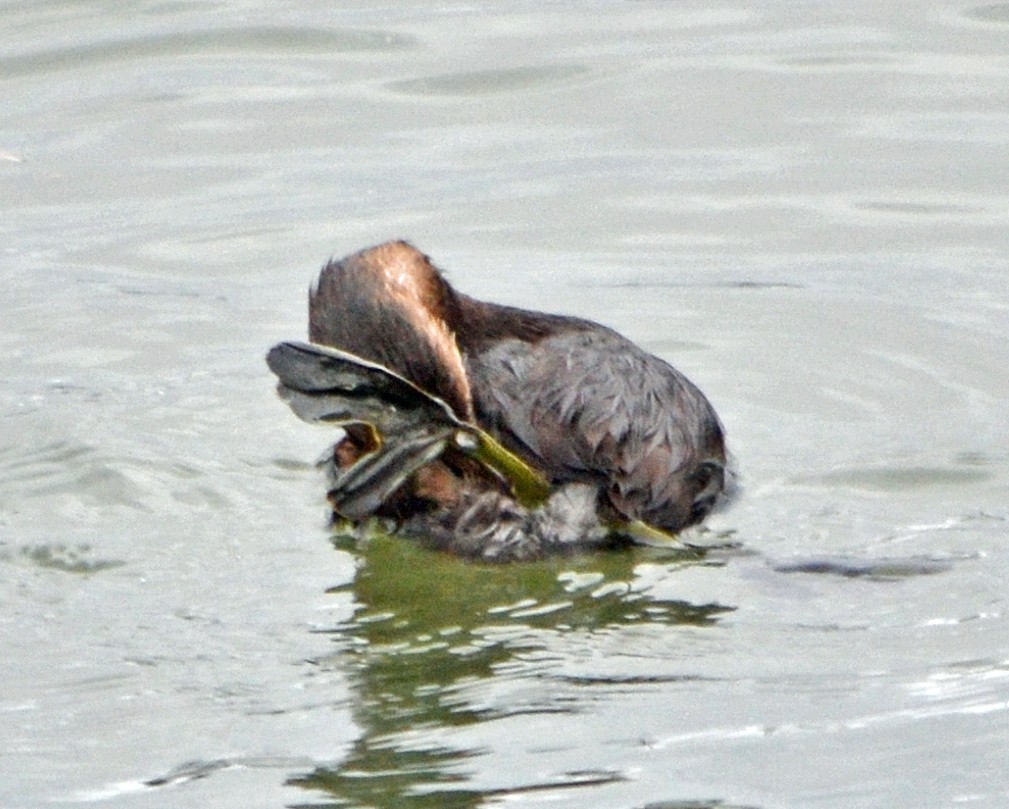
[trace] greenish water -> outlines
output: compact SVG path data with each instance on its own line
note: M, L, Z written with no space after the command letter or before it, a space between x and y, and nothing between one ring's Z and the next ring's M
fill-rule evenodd
M634 624L708 626L732 608L713 603L697 605L655 596L634 571L643 560L633 553L611 553L511 566L473 564L431 553L400 540L379 536L366 543L354 581L343 588L353 594L356 610L351 619L329 630L338 651L315 662L321 667L347 672L354 699L353 719L363 732L339 767L323 767L292 779L290 783L326 792L351 805L369 805L399 794L406 806L476 806L508 789L465 790L466 761L482 751L451 745L438 731L462 728L499 718L579 712L578 699L535 698L502 705L475 705L465 698L466 691L491 678L542 677L549 669L551 643L557 636L590 637L593 632L616 632ZM624 780L619 772L598 770L562 773L537 784L526 784L524 790L585 787ZM683 561L665 560L664 565L707 564L699 554ZM634 674L613 676L613 684L634 682ZM593 683L593 679L566 683L576 689Z

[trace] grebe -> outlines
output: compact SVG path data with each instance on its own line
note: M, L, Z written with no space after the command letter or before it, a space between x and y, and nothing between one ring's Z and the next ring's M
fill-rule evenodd
M267 360L281 381L280 392L302 419L338 423L345 432L328 457L334 513L357 524L375 516L393 519L400 532L422 537L435 546L467 556L497 560L533 558L554 552L636 540L649 541L702 521L723 493L727 478L723 429L709 401L684 375L605 326L579 318L535 312L479 301L454 290L426 256L406 242L395 240L325 265L309 296L309 344L284 343L273 348Z

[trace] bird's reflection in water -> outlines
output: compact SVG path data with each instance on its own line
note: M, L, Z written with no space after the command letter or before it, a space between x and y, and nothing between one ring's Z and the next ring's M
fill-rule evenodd
M360 555L354 582L333 592L349 591L357 607L351 620L330 629L337 647L332 655L315 663L348 673L353 693L352 715L362 734L339 765L292 776L290 783L332 797L332 804L312 802L310 806L476 807L491 797L534 791L586 787L625 779L618 770L589 770L557 773L547 779L510 783L489 790L466 787L481 750L466 748L454 740L453 730L518 714L576 713L598 695L555 671L568 646L557 641L577 639L577 633L618 632L634 624L712 626L731 607L663 599L653 595L636 570L642 564L661 563L674 575L678 567L718 564L697 550L675 552L639 549L565 557L512 566L475 564L378 534L363 545L339 536L335 543ZM521 679L550 685L514 704L498 705L486 694L505 681ZM612 679L624 685L634 672ZM515 738L514 745L527 745L529 740ZM593 678L596 687L607 683Z

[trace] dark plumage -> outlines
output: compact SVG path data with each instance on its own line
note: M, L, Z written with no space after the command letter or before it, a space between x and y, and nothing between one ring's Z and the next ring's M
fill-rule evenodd
M714 410L700 391L679 372L610 329L590 321L480 302L454 290L425 256L405 242L389 242L326 265L309 297L309 339L381 365L445 403L461 424L474 423L546 477L554 492L541 506L521 505L512 495L509 482L448 439L444 449L409 472L373 514L395 518L403 530L426 536L438 545L464 554L492 558L526 558L560 548L604 544L641 522L671 533L704 519L724 489L726 460L723 432ZM390 451L397 435L386 435L381 449L370 443L361 428L352 428L334 450L332 467L336 476L366 455ZM322 385L312 396L341 396L343 419L354 411L353 400ZM419 416L403 434L406 447L429 420ZM270 364L286 384L286 364L278 354Z

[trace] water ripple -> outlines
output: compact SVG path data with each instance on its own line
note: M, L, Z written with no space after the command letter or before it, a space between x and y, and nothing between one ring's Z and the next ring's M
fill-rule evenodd
M965 16L972 19L984 22L999 24L1009 24L1009 3L1001 3L974 8L965 12Z
M411 37L384 31L358 29L324 30L305 27L250 26L202 31L173 32L43 49L0 58L0 74L11 77L80 69L85 66L169 57L242 53L253 54L260 57L265 54L278 53L335 55L345 53L400 51L413 47L416 41Z
M992 479L993 473L973 468L958 468L934 466L910 466L908 467L874 467L841 469L796 482L817 483L831 487L839 486L885 492L910 491L937 486L943 487L972 485Z
M576 64L563 65L542 65L497 69L448 73L417 79L389 83L385 87L396 92L419 95L441 96L464 96L534 90L540 87L587 75L590 71L587 66Z

